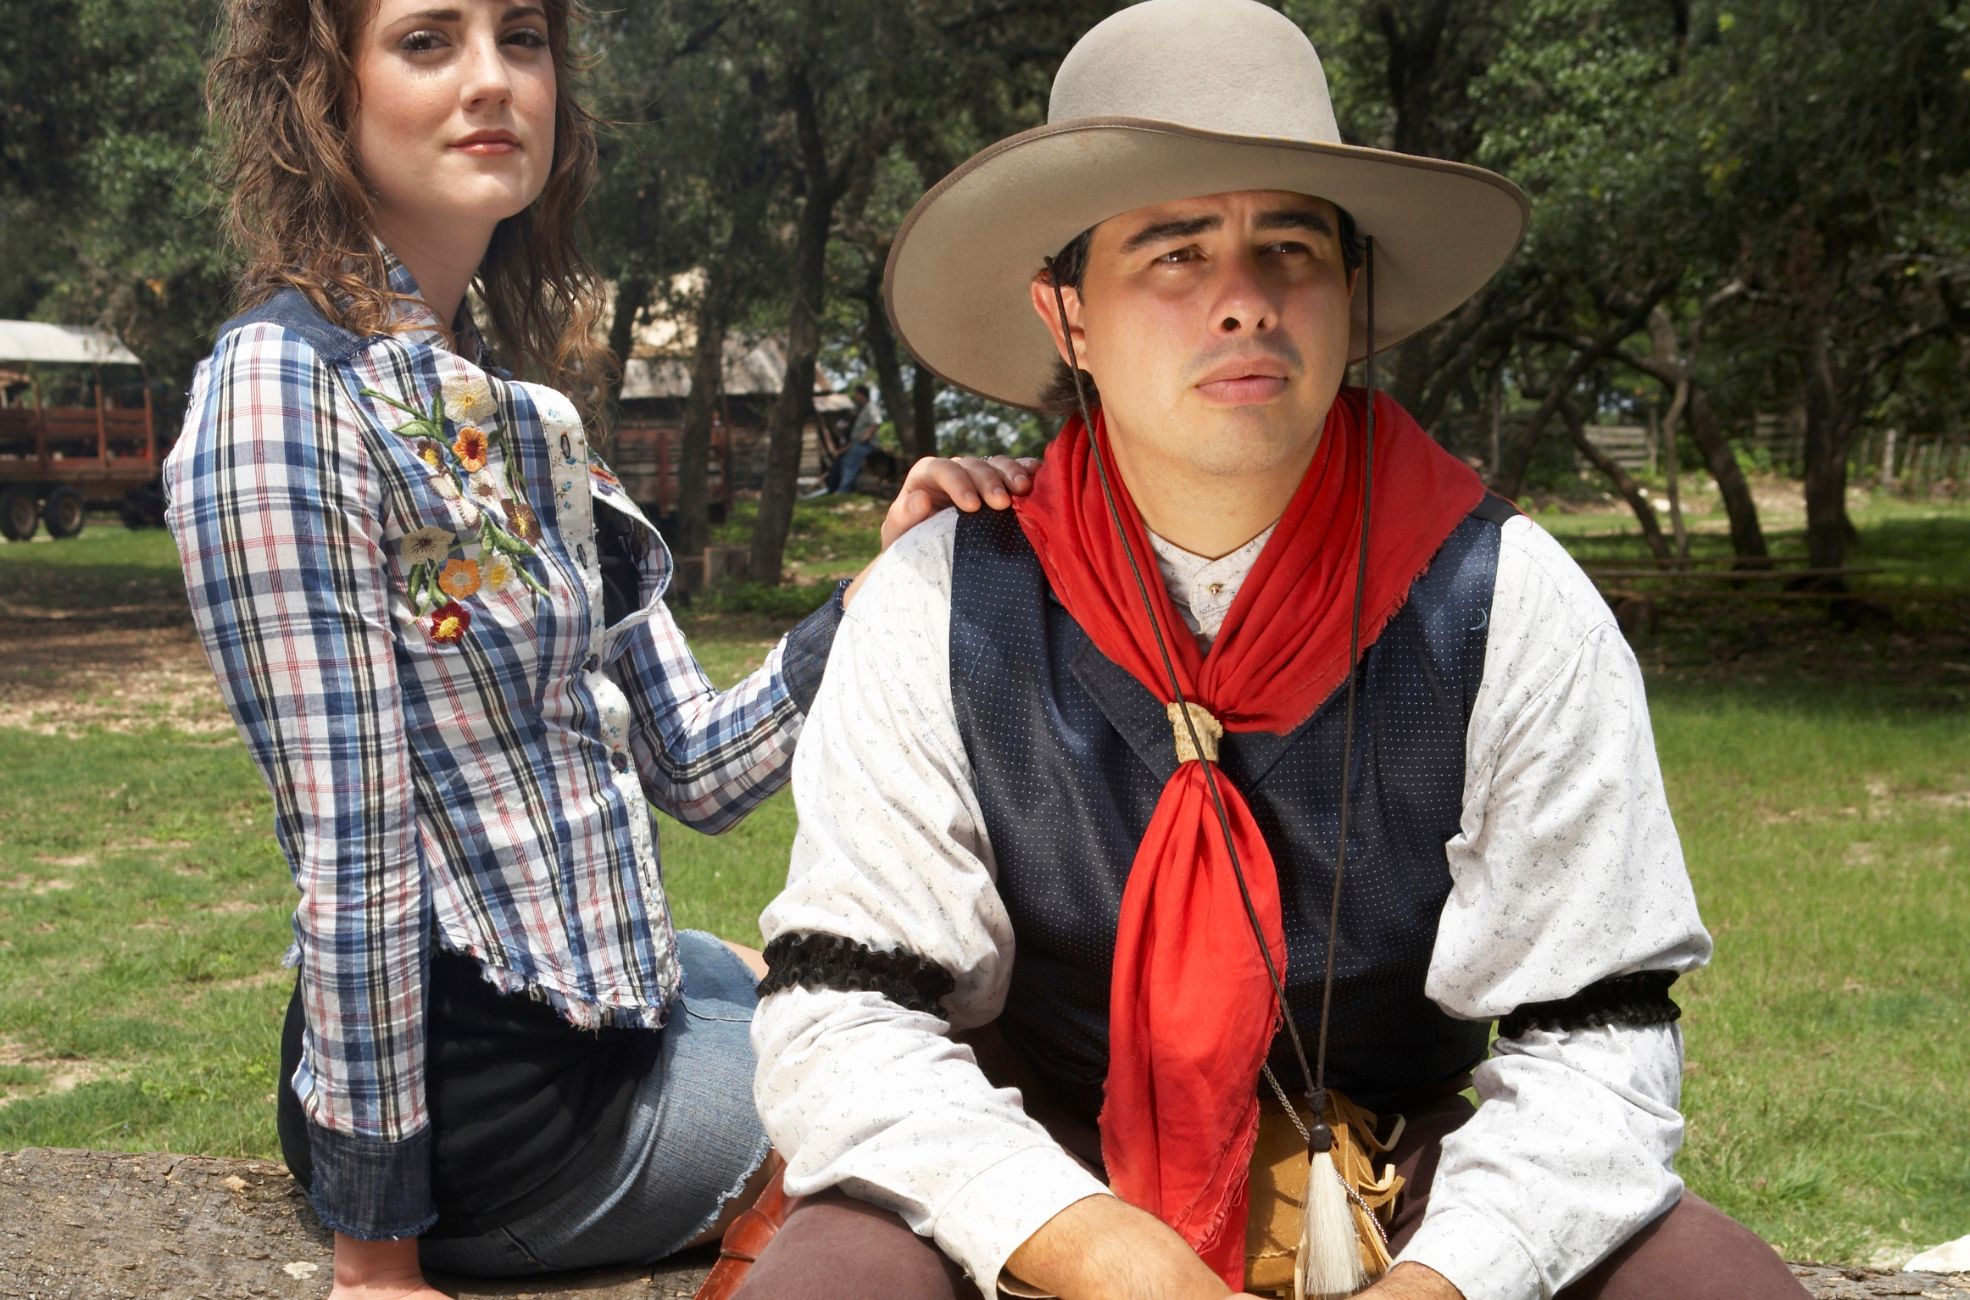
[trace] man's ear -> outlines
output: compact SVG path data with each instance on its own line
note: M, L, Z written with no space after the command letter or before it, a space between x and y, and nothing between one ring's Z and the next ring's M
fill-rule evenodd
M1041 271L1034 276L1029 286L1031 304L1047 328L1055 344L1058 355L1063 364L1068 364L1068 348L1063 334L1053 286L1047 271ZM1061 292L1069 328L1072 332L1074 350L1085 368L1085 337L1081 322L1081 302L1077 288L1063 285Z

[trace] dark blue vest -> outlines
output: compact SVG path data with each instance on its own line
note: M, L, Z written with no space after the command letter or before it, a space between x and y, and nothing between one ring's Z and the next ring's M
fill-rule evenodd
M1018 949L1001 1028L1069 1107L1092 1119L1099 1109L1106 1070L1110 972L1121 898L1133 854L1177 759L1164 705L1095 647L1057 600L1012 513L985 511L959 518L950 639L952 695ZM1459 830L1465 774L1465 735L1484 661L1501 515L1483 507L1451 533L1397 615L1361 659L1349 837L1329 1038L1328 1082L1372 1108L1405 1091L1442 1082L1470 1069L1486 1052L1489 1025L1451 1019L1426 998L1423 989L1442 907L1452 886L1443 846ZM1340 690L1291 734L1227 733L1221 747L1221 768L1244 794L1275 855L1284 907L1288 1002L1311 1059L1324 963L1336 838L1345 690ZM1283 1030L1270 1058L1281 1083L1297 1094L1302 1078Z

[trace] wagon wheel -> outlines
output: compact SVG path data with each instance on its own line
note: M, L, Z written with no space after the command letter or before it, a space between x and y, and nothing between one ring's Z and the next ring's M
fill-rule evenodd
M71 538L82 532L86 519L85 502L75 489L64 486L55 488L49 495L43 509L43 518L52 537L59 539Z
M36 494L31 488L14 487L0 493L0 532L11 541L23 541L32 537L38 525L39 510Z

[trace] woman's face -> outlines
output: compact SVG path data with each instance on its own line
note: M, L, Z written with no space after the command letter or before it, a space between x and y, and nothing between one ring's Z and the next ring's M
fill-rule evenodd
M414 242L488 240L497 221L523 211L544 189L553 158L556 77L545 11L536 0L380 0L358 38L354 62L360 97L351 130L361 172L374 193L379 232L385 239L406 238Z

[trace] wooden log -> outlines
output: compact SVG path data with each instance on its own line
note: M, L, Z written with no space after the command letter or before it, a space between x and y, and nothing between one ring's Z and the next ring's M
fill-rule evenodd
M320 1300L329 1293L331 1244L283 1167L266 1161L31 1148L0 1154L0 1297L24 1300ZM438 1287L465 1300L498 1297L544 1300L681 1300L692 1295L710 1265L709 1250L654 1267L600 1270L511 1281L432 1277ZM1970 1300L1970 1273L1945 1276L1851 1267L1795 1264L1792 1269L1816 1300L1885 1300L1892 1297Z
M331 1242L283 1166L256 1160L32 1148L0 1155L0 1297L50 1300L322 1300L331 1282ZM712 1252L697 1251L653 1268L612 1269L510 1281L432 1276L442 1291L461 1297L566 1297L570 1300L681 1300L692 1295L710 1265Z

